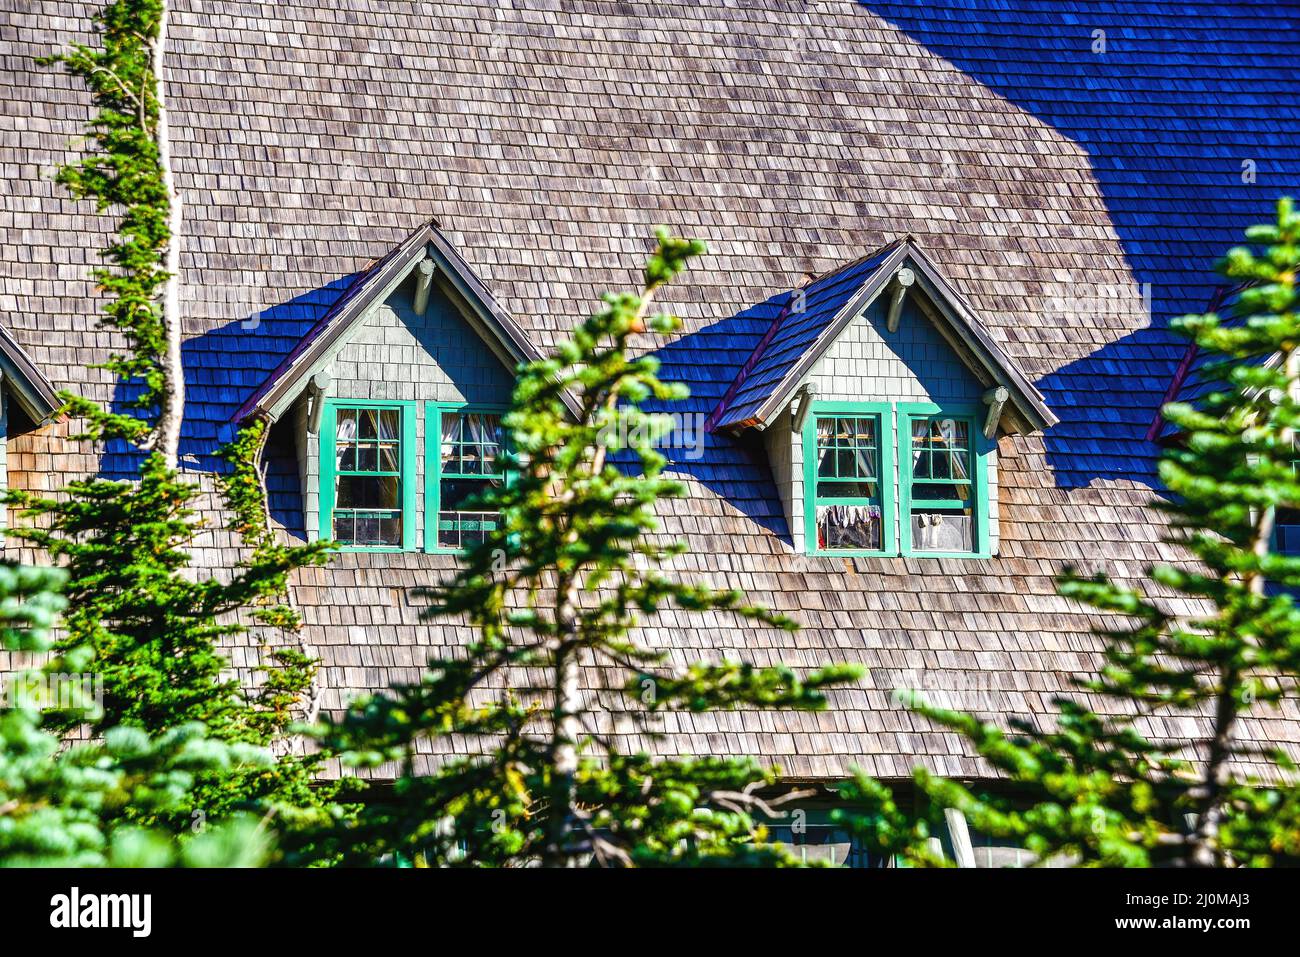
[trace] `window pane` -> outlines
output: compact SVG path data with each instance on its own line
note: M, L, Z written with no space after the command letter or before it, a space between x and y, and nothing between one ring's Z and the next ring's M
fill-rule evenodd
M977 529L974 508L970 422L938 415L913 419L911 424L912 458L912 481L909 491L913 506L908 517L912 550L919 552L941 552L968 553L975 550Z
M501 485L501 479L443 479L440 485L440 510L438 516L438 544L442 547L458 548L467 547L480 543L492 531L496 528L499 521L499 513L495 511L485 511L468 505L471 499Z
M875 417L856 418L817 419L817 474L822 477L835 478L875 478L878 473L878 441Z
M377 422L379 414L379 410L367 408L358 410L359 424L359 431L358 438L362 440L373 440L378 437L378 431Z
M346 545L400 547L403 543L401 440L402 410L397 408L341 408L336 411L334 512L332 520L334 540Z
M341 543L353 545L400 547L402 543L402 517L400 512L373 512L341 510L334 514L334 539Z
M474 413L460 414L443 412L442 419L441 461L443 473L475 475L501 474L501 467L498 460L502 447L501 416Z
M878 495L879 488L877 482L855 481L821 481L817 483L816 494L819 499L838 498L844 499L859 498L875 499Z
M913 509L911 517L911 540L913 549L917 551L944 552L971 552L975 550L974 534L975 526L972 509Z
M939 417L912 420L913 478L956 479L965 481L969 479L969 424L965 421Z
M805 862L817 861L840 867L861 868L877 868L889 866L889 859L868 850L861 841L846 832L830 827L819 825L807 825L799 829L786 825L769 825L769 839L774 843L784 845L788 851Z
M337 477L335 504L337 509L400 509L399 488L399 479L395 476L344 476Z
M865 550L881 550L881 509L875 505L817 505L816 510L818 548L827 550L842 549Z
M337 413L336 438L336 469L341 472L400 472L400 439L401 411L397 409L340 409Z
M456 511L462 508L470 498L485 492L490 488L497 488L501 486L500 480L490 479L444 479L441 483L441 495L440 506L442 511Z
M340 409L337 413L337 435L339 443L351 442L356 438L357 416L356 410L350 409Z
M335 515L334 524L335 541L353 545L400 547L402 543L402 518L400 512L337 511Z

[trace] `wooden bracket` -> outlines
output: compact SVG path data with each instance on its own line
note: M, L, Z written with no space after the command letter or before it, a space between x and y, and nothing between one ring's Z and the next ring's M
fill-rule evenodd
M415 314L422 317L425 313L429 302L432 280L436 267L435 261L429 257L419 262L416 273L416 284L413 305Z
M895 277L892 294L889 306L887 325L888 332L894 333L898 330L901 318L901 308L908 289L915 283L915 274L910 268L904 267L899 270Z
M1003 386L995 386L984 393L982 399L989 408L984 427L984 434L986 439L994 439L1004 407L1009 398L1009 390Z
M309 413L308 430L312 435L319 432L325 398L332 381L332 376L328 371L322 370L313 375L308 386L308 391L311 402Z

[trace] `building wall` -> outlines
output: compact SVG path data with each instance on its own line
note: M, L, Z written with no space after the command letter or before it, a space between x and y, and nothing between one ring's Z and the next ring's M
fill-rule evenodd
M784 514L795 552L803 552L805 537L801 506L803 495L803 462L801 441L793 432L793 415L788 407L779 412L764 434L767 456L780 497Z
M414 279L407 280L357 328L330 364L331 381L328 398L406 401L416 401L416 542L423 543L424 526L423 503L425 426L424 401L432 401L494 406L508 405L514 386L513 374L460 314L453 302L434 284L425 315L417 316L413 308ZM294 414L298 423L300 472L309 539L319 538L319 436L308 432L309 403L305 395L297 401Z
M983 408L982 397L985 388L914 301L915 291L905 302L897 332L889 334L886 323L887 303L883 294L860 316L852 322L819 360L807 379L817 386L817 401L960 404ZM780 487L795 550L804 551L803 462L802 434L794 433L789 409L782 411L769 429L768 450L776 481ZM988 454L989 531L992 553L998 552L999 530L997 447ZM897 414L893 414L883 429L882 441L898 450ZM894 502L901 502L896 461L894 483ZM896 547L902 519L894 525Z

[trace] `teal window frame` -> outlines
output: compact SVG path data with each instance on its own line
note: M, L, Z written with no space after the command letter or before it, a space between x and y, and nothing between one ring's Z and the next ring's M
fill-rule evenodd
M416 450L416 403L411 401L327 399L323 406L318 442L320 484L316 531L318 540L332 540L337 473L336 461L337 423L338 411L349 409L383 409L399 411L399 438L400 444L399 497L402 520L402 546L339 544L341 551L388 552L410 551L416 549L416 503L417 499Z
M805 420L802 431L804 478L804 524L806 549L810 555L845 557L888 557L897 555L894 525L894 435L893 406L887 403L814 402ZM879 459L877 464L881 520L881 550L854 549L822 549L818 547L816 512L819 503L817 493L817 438L816 423L819 418L875 418L877 428ZM870 499L833 499L840 504L870 504Z
M994 441L986 438L980 425L979 409L975 405L919 403L897 403L898 463L900 551L903 556L923 558L986 558L991 556L990 515L988 480L989 456L995 445ZM974 550L944 552L914 549L911 539L911 512L914 502L923 502L933 507L942 507L944 503L916 498L913 491L914 480L911 473L913 459L912 424L916 419L950 418L967 424L970 447ZM952 484L945 479L941 484Z
M466 548L440 545L438 541L438 525L441 508L441 482L444 477L476 479L491 477L480 474L467 474L451 473L443 475L441 457L441 424L443 414L469 415L473 414L502 416L510 410L503 406L427 401L425 405L425 434L424 551L437 554L465 554ZM508 470L504 470L499 474L506 485L512 480Z
M1284 547L1282 530L1296 528L1300 523L1287 522L1283 523L1277 509L1275 509L1274 522L1270 538L1269 549L1273 554L1290 557L1300 557L1300 547L1288 548ZM1293 459L1290 464L1293 475L1300 475L1300 459ZM1295 539L1300 543L1300 534L1296 534ZM1300 514L1300 510L1283 510L1287 511L1294 511ZM1287 538L1293 538L1291 534L1287 532Z

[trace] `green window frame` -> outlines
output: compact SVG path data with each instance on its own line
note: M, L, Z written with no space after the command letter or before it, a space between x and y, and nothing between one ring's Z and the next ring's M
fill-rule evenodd
M444 483L460 483L471 487L486 481L510 482L510 476L502 463L494 463L491 468L484 468L492 450L504 451L504 437L497 433L493 437L466 432L470 416L502 416L507 411L504 407L432 402L425 405L425 551L437 553L461 553L476 534L494 529L497 525L490 512L451 513L443 511ZM443 424L449 416L457 416L461 427L454 435L444 436ZM452 447L453 454L444 462L444 444ZM453 533L456 539L454 543L447 540ZM453 514L466 517L453 518Z
M931 403L898 404L899 479L900 497L899 517L901 552L905 556L928 557L989 557L991 553L989 526L988 457L994 443L983 435L977 408L969 406L938 405ZM914 540L913 514L944 518L968 509L970 513L970 549L956 549L928 546ZM926 440L918 443L921 431L925 432Z
M339 546L346 551L392 551L413 550L416 545L416 403L407 401L327 399L323 407L319 439L320 504L316 532L319 539L332 540L336 530L336 518L345 511L357 522L363 519L384 522L396 518L400 523L400 543L341 541ZM338 508L336 500L341 479L396 479L397 486L394 506ZM361 423L392 422L384 413L396 415L396 429L363 427ZM348 434L340 441L339 422L356 422ZM340 448L351 450L351 458L347 452L340 453Z
M1300 509L1279 508L1275 510L1273 531L1271 535L1270 550L1275 554L1293 557L1300 556ZM1300 459L1294 459L1290 463L1293 476L1300 475Z
M882 556L896 554L894 527L894 470L893 409L888 403L814 403L803 425L802 440L804 469L805 539L809 554L841 556ZM872 509L878 511L879 547L828 547L823 545L819 525L819 512L836 508L851 510ZM875 494L861 487L870 483L872 468L875 472ZM861 426L870 422L874 430L874 443ZM829 423L828 428L819 428L819 423Z

